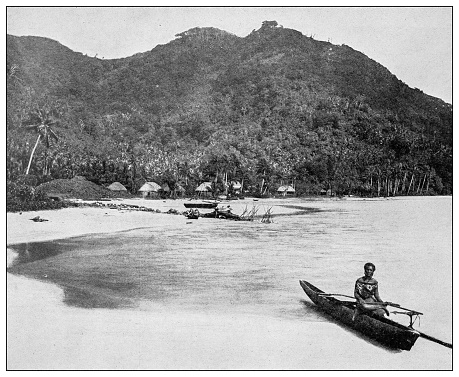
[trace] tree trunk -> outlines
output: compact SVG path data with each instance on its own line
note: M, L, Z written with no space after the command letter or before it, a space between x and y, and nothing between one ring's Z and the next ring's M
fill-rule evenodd
M131 193L135 193L137 192L136 181L137 171L137 167L135 157L133 154L132 159L132 180ZM105 166L104 169L105 171Z
M422 179L420 177L419 180L418 187L416 193L419 193L420 191ZM425 175L424 178L425 180Z
M28 165L26 172L26 175L28 175L31 164L33 157L35 151L38 145L41 135L39 133L37 140L33 149L31 153L31 154Z
M401 191L402 195L405 190L405 184L407 173L405 170L402 186Z
M421 195L424 187L425 180L426 182L427 173L425 173L423 179L420 192L421 192Z
M266 190L264 190L262 195L265 195L267 191L268 188L267 184L265 189Z
M46 176L46 170L47 160L47 156L46 152L45 152L43 164L42 173L43 176Z
M407 190L407 194L409 194L410 189L414 179L414 173L413 173L411 178L410 183Z
M429 171L429 176L427 181L426 188L425 192L428 193L429 186L430 180L431 175Z

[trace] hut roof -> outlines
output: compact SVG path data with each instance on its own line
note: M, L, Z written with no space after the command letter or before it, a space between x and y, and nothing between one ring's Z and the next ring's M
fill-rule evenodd
M288 185L288 186L286 185L284 186L280 186L277 191L278 192L295 192L295 190L292 186Z
M126 187L121 184L122 183L116 182L114 182L108 186L108 190L109 189L112 191L127 191Z
M240 189L242 186L240 182L236 181L232 181L231 183L234 189Z
M161 188L159 185L154 182L147 182L138 190L141 192L158 192Z
M195 191L203 192L212 191L212 184L209 182L203 182L202 184L197 187Z

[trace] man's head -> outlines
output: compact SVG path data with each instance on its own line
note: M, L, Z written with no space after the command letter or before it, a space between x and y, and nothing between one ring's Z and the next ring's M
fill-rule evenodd
M373 263L369 262L364 265L365 276L372 278L370 277L372 277L375 270L375 265Z

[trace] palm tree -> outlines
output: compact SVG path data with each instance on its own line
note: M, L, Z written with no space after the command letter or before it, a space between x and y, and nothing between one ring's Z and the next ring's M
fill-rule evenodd
M36 120L35 124L25 126L24 128L27 130L33 130L38 133L38 137L34 147L31 154L26 172L26 175L28 175L32 160L36 149L40 140L45 144L46 148L50 148L50 137L57 141L58 137L50 127L51 126L56 124L57 122L52 119L49 112L42 110L36 110L35 118Z

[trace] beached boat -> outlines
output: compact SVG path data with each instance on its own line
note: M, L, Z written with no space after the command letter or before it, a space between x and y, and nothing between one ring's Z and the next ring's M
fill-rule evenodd
M316 287L306 281L300 280L300 284L303 289L310 299L324 311L335 319L344 324L389 347L404 350L410 350L418 339L421 333L408 326L402 325L387 318L374 315L370 313L360 313L353 318L356 302L350 301L342 301L325 293Z
M218 202L197 201L196 202L191 201L189 202L184 203L184 206L187 208L206 208L208 209L217 208Z

